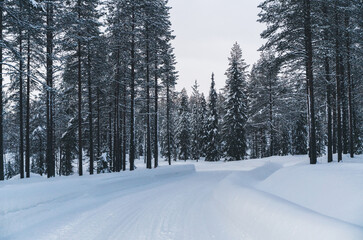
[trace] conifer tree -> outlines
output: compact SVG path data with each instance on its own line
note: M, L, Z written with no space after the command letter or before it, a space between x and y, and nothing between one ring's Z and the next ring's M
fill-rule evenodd
M201 155L202 138L203 116L201 101L201 96L199 92L199 86L196 80L195 83L192 88L193 91L191 99L192 110L191 113L191 158L198 161L200 159Z
M187 93L185 89L183 89L181 93L180 100L180 104L178 112L178 117L179 117L178 121L177 130L177 138L178 152L178 156L180 160L186 160L190 158L190 116L188 102L188 97Z
M204 142L205 146L205 161L220 161L220 136L218 131L219 127L217 109L217 94L215 88L214 74L212 72L211 82L210 93L209 91L208 111L207 118L205 122L205 128L206 134Z
M247 98L245 94L246 84L246 68L248 67L242 57L242 51L237 42L232 46L231 55L229 59L229 67L226 73L227 78L226 85L227 98L224 106L226 113L224 117L223 130L224 152L227 161L242 160L246 157L247 151L246 129L247 117Z

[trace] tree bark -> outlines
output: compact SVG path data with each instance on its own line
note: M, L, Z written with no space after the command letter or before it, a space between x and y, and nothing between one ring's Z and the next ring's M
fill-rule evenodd
M26 104L26 156L25 160L26 170L26 177L29 178L30 176L30 80L31 82L30 75L30 67L31 57L30 40L31 36L30 35L30 31L28 28L27 37L27 83ZM28 20L30 23L30 5L28 5Z
M4 156L3 139L3 89L3 70L2 66L3 58L3 53L2 44L0 44L0 181L4 180L5 179L4 168L4 161L3 154ZM0 0L0 42L4 41L3 40L3 8L4 0Z
M351 51L350 47L351 43L349 31L349 20L350 22L349 14L350 13L346 12L345 18L346 36L346 40L347 60L347 68L348 88L348 97L349 117L349 147L350 157L354 159L354 147L353 126L353 103L352 99L353 99L352 93L352 89L351 68L351 64L350 59Z
M168 162L170 166L171 164L171 139L170 120L171 122L170 115L170 106L171 108L170 99L170 87L168 82L167 84L167 142L168 154L167 152Z
M91 66L91 57L90 48L88 45L88 94L89 114L89 138L90 150L89 148L90 156L90 174L91 176L94 172L94 155L93 136L93 119L92 92L92 85Z
M146 64L146 96L147 100L146 107L147 114L146 119L146 128L147 126L146 135L147 133L146 140L146 164L148 169L152 169L151 148L151 139L150 118L150 62L149 64L150 59L149 40L148 32L148 28L146 25L146 60L145 58Z
M97 118L97 157L100 158L101 156L101 136L100 132L101 124L100 115L101 117L100 99L100 90L97 86Z
M122 170L125 171L126 171L126 152L127 134L126 128L127 112L127 83L125 78L124 77L123 89L122 87L123 95L123 106L122 111L123 109L122 122L122 150L123 148L122 157Z
M332 106L331 99L331 79L330 75L331 73L330 71L329 58L327 53L324 60L325 72L325 76L327 84L327 116L328 120L327 127L328 134L327 132L328 141L327 145L328 149L327 159L328 163L333 161L333 152L332 131L332 111L331 104ZM324 18L328 20L328 15L326 3L324 3L323 8ZM329 41L329 34L327 30L325 30L324 33L324 39L326 42Z
M47 56L46 54L47 62L47 77L46 75L47 81L47 97L46 101L47 109L47 147L46 154L47 170L47 174L48 178L55 177L55 165L53 153L53 4L52 0L47 1L47 30L46 34L47 40Z
M314 99L313 68L312 63L313 65L313 54L312 43L311 20L311 11L310 0L304 0L305 10L305 21L304 19L305 27L305 38L306 62L306 74L308 81L309 85L310 119L310 145L309 150L310 160L310 164L316 164L317 160L316 145L316 135L315 118Z
M339 163L342 159L342 136L341 115L341 78L340 80L341 66L340 46L339 37L339 24L337 3L335 3L335 15L336 33L336 37L335 35L336 40L336 44L335 49L336 53L336 100L337 122L337 141L338 159Z
M20 132L19 147L20 167L20 178L24 178L24 138L23 133L24 135L23 128L23 61L22 57L23 48L22 44L23 38L22 26L20 25L19 26L19 58L20 56L19 63L19 106L19 118L20 124L19 122L20 128L19 126ZM19 0L19 8L20 6L19 14L20 24L23 24L22 23L22 16L23 12L22 0Z
M83 163L82 158L83 160L82 151L82 79L81 58L81 44L80 35L78 35L77 47L78 67L78 170L79 176L83 176ZM78 0L78 21L80 21L81 17L81 9L80 11L81 5L81 0Z
M108 126L109 124L108 135L108 139L109 151L110 163L110 167L112 171L113 163L112 165L113 161L113 155L112 138L112 104L110 100L109 107L109 121Z
M273 128L273 112L272 95L272 83L271 74L269 77L269 116L270 138L270 156L273 156L274 154L274 145Z
M134 171L135 147L135 132L134 125L135 121L134 117L135 93L135 32L134 34L135 28L135 9L133 9L132 12L132 28L131 26L132 31L131 50L131 78L130 89L131 93L130 116L130 148L129 157L130 167L130 171Z
M155 56L154 83L154 109L155 113L154 118L154 168L157 168L158 166L158 71L158 63L157 52L156 51Z

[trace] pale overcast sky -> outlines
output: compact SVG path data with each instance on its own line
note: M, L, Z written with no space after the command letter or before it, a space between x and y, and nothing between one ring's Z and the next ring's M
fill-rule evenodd
M228 66L228 59L232 45L237 41L241 46L243 53L243 57L250 66L257 61L260 53L256 50L262 45L264 41L260 39L260 33L265 29L264 25L257 23L258 5L262 0L169 0L169 4L172 8L171 13L171 20L173 29L176 36L174 43L175 51L177 62L177 69L179 72L179 78L177 86L178 91L185 87L190 95L191 87L196 79L198 81L201 91L208 95L210 84L211 73L215 72L216 88L219 89L225 85L225 72Z

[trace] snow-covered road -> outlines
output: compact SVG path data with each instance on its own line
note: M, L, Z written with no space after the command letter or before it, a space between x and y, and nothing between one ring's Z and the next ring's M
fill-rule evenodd
M338 177L340 181L345 176L349 177L349 189L344 188L345 194L354 194L346 197L347 201L353 202L353 206L336 206L336 211L323 206L322 202L326 200L323 191L319 194L319 179L319 171L314 176L303 158L276 158L228 163L204 163L188 164L180 163L174 166L165 166L152 170L139 169L132 173L128 172L79 177L65 177L49 180L39 177L28 180L11 180L0 184L0 239L119 239L136 240L140 239L163 240L247 239L363 239L363 164L354 163L334 166L320 165L321 171L331 171L331 176ZM307 182L318 182L311 193L311 188L300 188L306 194L305 201L302 193L298 196L300 201L294 200L294 186L289 186L287 181L280 183L280 187L276 187L277 181L284 181L284 178L298 178L304 175L316 178ZM342 192L328 187L328 195ZM294 175L285 174L287 168L291 170ZM329 174L325 174L326 178L334 184L334 180L329 179ZM339 175L335 170L344 173ZM350 211L354 208L355 214Z

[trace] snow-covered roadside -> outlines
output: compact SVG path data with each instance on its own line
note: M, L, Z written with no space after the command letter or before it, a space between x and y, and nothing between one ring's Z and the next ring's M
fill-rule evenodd
M342 163L309 165L306 156L288 156L226 163L222 162L213 163L203 162L196 163L191 161L177 163L173 166L164 166L151 170L142 169L142 162L136 163L139 167L134 173L127 172L78 177L58 177L50 180L39 177L28 180L13 180L0 183L0 239L145 239L194 239L198 240L211 239L355 239L363 240L363 157L358 157L352 161L346 160Z
M363 188L357 189L362 183L363 164L359 164L358 174L352 177L344 166L340 166L342 171L341 175L349 175L358 182L346 182L347 187L342 191L341 185L328 187L327 195L322 187L326 184L313 184L323 178L328 182L334 183L333 179L337 173L326 168L331 166L296 166L284 168L277 163L266 162L266 164L243 175L239 173L231 174L223 180L215 190L214 196L222 204L229 215L234 218L236 223L245 230L246 239L320 239L363 239L363 228L362 213L363 201L361 197ZM338 202L329 200L332 193L347 194L343 196L337 196L338 199L344 198L344 202L332 209L330 205ZM356 219L354 223L345 222L346 219ZM306 172L306 168L313 168L314 170Z

